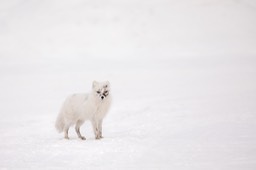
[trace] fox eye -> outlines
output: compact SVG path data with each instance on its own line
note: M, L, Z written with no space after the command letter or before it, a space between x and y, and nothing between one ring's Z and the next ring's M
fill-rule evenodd
M98 95L100 92L101 91L97 91Z

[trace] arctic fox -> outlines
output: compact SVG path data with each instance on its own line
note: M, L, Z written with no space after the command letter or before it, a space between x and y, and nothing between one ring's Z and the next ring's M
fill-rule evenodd
M92 89L91 93L85 94L74 94L66 98L66 99L60 111L55 124L56 128L60 133L64 131L64 138L69 139L68 135L68 131L71 125L75 125L75 129L78 136L83 140L87 139L81 135L80 130L81 125L87 120L91 121L95 136L96 139L100 139L104 137L102 137L102 125L103 119L106 115L109 109L111 104L110 85L108 81L104 82L100 82L94 81L92 84Z

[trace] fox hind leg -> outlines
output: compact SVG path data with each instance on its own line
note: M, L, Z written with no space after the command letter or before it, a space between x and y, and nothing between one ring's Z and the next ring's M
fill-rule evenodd
M80 130L81 125L85 122L78 120L80 121L77 121L75 128L77 134L80 139L85 140L87 139L85 137L81 135Z
M69 139L68 135L69 127L65 127L64 130L64 137L65 139Z

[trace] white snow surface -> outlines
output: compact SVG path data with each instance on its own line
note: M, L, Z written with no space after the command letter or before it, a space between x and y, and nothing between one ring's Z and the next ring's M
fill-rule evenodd
M120 0L72 0L47 0L43 1L21 0L2 1L0 3L0 162L0 169L113 169L157 169L190 170L256 170L256 4L254 0ZM93 80L109 80L112 88L111 92L114 98L112 108L103 123L103 140L95 140L90 123L86 122L81 128L81 132L88 139L84 141L78 139L73 128L70 129L70 140L66 140L54 129L54 123L62 103L68 94L90 91Z

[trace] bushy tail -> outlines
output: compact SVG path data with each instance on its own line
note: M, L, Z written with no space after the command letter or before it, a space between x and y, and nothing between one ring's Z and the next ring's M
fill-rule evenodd
M63 132L65 124L64 123L64 119L61 113L60 113L57 118L55 124L55 126L59 133Z

